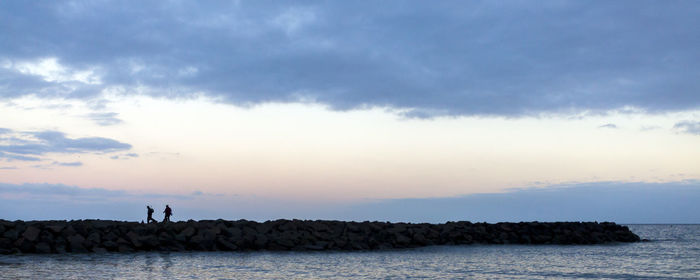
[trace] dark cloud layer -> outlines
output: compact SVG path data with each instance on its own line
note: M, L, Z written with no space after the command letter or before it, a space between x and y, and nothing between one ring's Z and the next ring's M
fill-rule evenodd
M700 223L700 181L691 180L677 182L657 183L633 182L635 183L615 182L582 183L567 185L551 186L543 188L521 189L503 193L477 194L460 197L388 200L354 206L344 211L352 213L354 220L370 219L408 221L412 222L462 220L495 222L506 221L612 221L624 223Z
M149 204L158 208L168 204L174 208L177 220L198 219L246 219L262 221L281 218L292 219L326 219L364 221L369 220L415 222L441 222L462 220L495 222L508 221L611 221L623 223L700 223L700 181L682 181L662 183L633 183L611 182L586 183L531 189L513 190L509 192L480 194L456 197L382 200L370 203L358 203L346 204L335 202L313 201L296 201L255 196L216 195L195 191L188 195L142 194L96 188L82 188L57 184L12 184L0 183L0 219L81 219L92 218L126 220L140 220L145 218L145 205Z
M132 146L112 139L100 137L68 138L64 133L56 131L24 132L16 132L9 130L7 133L13 133L15 137L0 138L0 159L26 161L40 161L40 156L52 153L74 154L89 153L107 153L130 150ZM56 165L67 166L79 166L83 164L79 162L71 162L65 163L57 162Z
M342 1L285 3L262 1L235 3L226 1L200 2L121 1L113 2L4 1L0 3L0 67L0 98L32 94L90 99L106 88L118 88L122 92L174 97L202 93L232 103L316 101L340 110L374 105L414 110L407 115L419 117L438 115L492 115L513 116L545 112L602 111L631 106L653 112L697 109L700 104L700 53L696 50L700 43L700 3L696 1L678 1L672 4L650 1L526 1L362 2ZM53 57L63 67L50 78L43 77L20 64ZM105 125L113 121L107 116Z

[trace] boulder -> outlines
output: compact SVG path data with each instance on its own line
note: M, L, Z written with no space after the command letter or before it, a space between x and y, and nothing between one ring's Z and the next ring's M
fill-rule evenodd
M395 238L396 242L395 244L399 245L402 247L407 245L411 243L411 239L408 237L400 233L396 233Z
M417 233L413 235L413 241L415 244L423 246L428 244L428 239L421 233Z
M127 253L134 252L134 249L132 247L125 244L120 244L118 247L117 251L121 253Z
M47 254L52 252L51 246L47 243L43 242L40 242L36 244L35 249L36 253L40 253Z
M84 253L88 252L88 250L83 244L85 240L85 238L81 235L77 233L73 235L68 237L67 239L71 252L78 253Z
M226 251L235 251L239 247L234 244L226 240L222 237L218 237L216 241L216 244L219 249L222 249Z
M191 237L196 233L196 229L194 227L190 226L183 230L180 234L186 238L190 238Z
M147 249L155 249L159 246L161 238L154 235L148 235L141 238L141 239L143 246ZM171 240L174 238L170 237L167 233L161 233L165 240ZM163 242L166 243L168 242Z
M110 231L101 236L103 240L114 241L116 241L119 237L120 236L115 233L116 232Z
M17 240L18 238L18 233L15 229L11 229L4 232L2 237L12 240Z
M62 225L50 225L52 226L47 226L46 228L55 234L61 233L61 232L64 228L64 226Z
M12 245L13 242L10 239L2 237L1 239L0 237L0 249L10 249Z
M71 226L73 225L70 225L66 227L60 233L64 236L72 236L76 234L78 232Z
M94 244L100 244L101 242L100 232L95 231L91 233L90 233L86 239L88 241Z
M97 253L106 253L109 251L105 248L101 247L95 247L91 249L92 252Z
M106 241L101 245L109 251L116 251L118 247L118 244L116 242L108 240L109 241Z
M415 224L403 223L320 221L278 220L261 223L243 220L235 221L193 221L162 224L142 224L138 223L94 220L70 221L52 221L12 222L0 220L0 253L46 253L119 251L124 252L152 250L180 251L189 250L368 250L402 248L427 245L487 243L496 244L598 244L608 242L637 242L642 240L626 227L610 223L545 223L533 222L486 224L488 223L450 222L443 224Z
M224 231L228 232L227 237L236 238L240 238L243 234L243 233L240 228L234 227L229 227L224 230Z
M262 249L265 248L268 242L268 238L263 234L259 234L255 236L254 244L256 248Z
M140 239L140 236L134 232L133 231L129 231L126 235L126 236L131 243L134 247L139 248L143 245Z
M23 253L34 253L35 251L35 245L30 241L23 237L21 237L13 243L14 247L18 249Z

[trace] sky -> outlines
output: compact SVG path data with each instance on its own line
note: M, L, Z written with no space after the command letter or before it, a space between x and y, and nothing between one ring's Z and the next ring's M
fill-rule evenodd
M696 1L639 1L386 1L376 2L326 1L1 1L0 9L0 219L145 219L145 204L161 210L168 203L174 210L174 220L223 218L261 220L282 218L435 222L454 220L489 221L611 221L627 223L700 223L700 30L700 3Z

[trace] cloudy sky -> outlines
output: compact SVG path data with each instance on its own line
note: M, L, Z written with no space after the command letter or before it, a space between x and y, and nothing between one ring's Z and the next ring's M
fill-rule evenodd
M147 203L161 210L167 202L175 209L175 219L201 218L258 219L284 218L430 221L609 220L621 222L665 222L700 223L700 33L700 4L696 1L437 1L313 1L293 2L253 1L1 1L0 12L0 219L72 219L89 218L141 220Z

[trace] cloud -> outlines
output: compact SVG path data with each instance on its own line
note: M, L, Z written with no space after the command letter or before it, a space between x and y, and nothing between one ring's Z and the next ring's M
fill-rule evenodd
M139 157L140 156L136 153L126 153L128 154L116 155L109 157L114 160L121 159L126 159Z
M12 130L5 128L0 128L0 135L10 133Z
M37 157L19 155L17 154L7 153L0 151L0 159L5 159L11 161L15 160L20 161L41 161L41 159ZM1 145L0 149L2 149Z
M15 166L9 166L5 167L0 167L0 170L12 170L19 169Z
M494 193L476 194L459 197L431 198L384 200L356 205L341 210L355 220L377 219L382 220L419 222L442 222L452 220L462 220L496 222L505 221L610 221L625 223L700 223L700 180L684 181L663 183L627 182L608 182L578 183L566 185L556 185L539 188L516 189L503 193Z
M98 197L102 198L109 197L120 197L128 194L124 191L120 191L108 190L100 188L82 188L74 186L70 186L59 184L33 184L29 183L23 184L14 184L0 183L0 193L9 194L28 194L44 196L47 198L52 198L56 195L65 195L77 197L86 197L91 198Z
M39 132L33 133L34 137L46 144L46 150L50 152L67 153L103 152L111 152L131 149L131 145L111 139L99 137L78 138L74 139L67 138L64 133L55 131L43 131ZM30 150L26 153L32 153Z
M11 131L16 137L0 139L0 159L27 161L38 161L42 160L38 156L54 153L72 154L89 153L108 153L122 151L131 149L131 145L111 139L99 137L69 138L62 132L54 131L24 132Z
M178 202L174 205L176 213L183 213L178 211L180 206L191 200L192 196L150 193L134 193L123 190L110 190L102 188L85 188L60 184L36 183L14 184L0 183L0 219L22 219L26 220L41 219L54 219L58 220L95 218L106 219L135 220L142 219L141 214L145 214L145 205L164 205L170 202Z
M651 112L694 110L700 106L700 80L700 53L696 51L699 2L686 1L672 5L658 5L656 1L558 2L519 3L477 2L364 2L280 3L258 1L238 3L97 2L76 4L71 2L4 2L0 3L1 33L7 37L0 60L0 97L10 98L25 95L94 99L107 91L175 98L203 94L228 103L246 105L267 102L295 102L312 100L339 110L379 106L400 109L408 116L473 115L517 116L543 113L604 111L632 107Z
M153 193L133 193L123 190L111 190L100 188L86 188L61 184L35 183L16 184L0 183L0 194L11 194L16 195L20 194L33 195L37 198L50 200L55 199L61 199L61 197L69 199L75 199L77 203L82 200L103 199L107 200L116 199L131 199L135 197L166 198L185 200L190 198L189 196Z
M185 195L155 194L141 194L118 190L109 190L98 188L84 188L55 184L0 184L0 219L80 219L93 218L127 220L139 220L145 217L145 205L163 206L167 204L174 208L179 220L196 219L246 219L262 221L279 218L352 220L357 221L371 220L438 223L459 220L496 222L505 221L612 221L622 223L700 223L700 180L661 183L626 182L599 182L549 186L537 188L515 189L507 192L476 194L458 197L398 199L352 202L331 202L319 200L297 201L286 199L255 196L213 195L198 191Z
M104 113L92 113L87 115L87 118L93 121L99 125L102 126L107 126L119 124L123 122L121 119L117 118L118 114L119 113L111 112L106 112Z
M81 162L78 161L74 162L54 162L53 164L61 166L76 167L82 166L84 164Z
M698 135L700 135L700 121L683 121L675 124L673 128L683 133Z
M606 124L605 124L598 127L599 128L604 128L617 129L618 127L617 125L610 123Z

